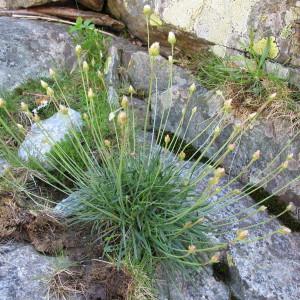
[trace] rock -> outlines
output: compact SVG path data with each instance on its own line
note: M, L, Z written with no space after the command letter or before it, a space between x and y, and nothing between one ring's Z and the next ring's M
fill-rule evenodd
M73 44L67 32L68 27L64 25L32 20L26 20L4 17L0 17L0 38L1 42L0 57L0 89L11 90L30 78L37 78L43 76L48 76L48 69L57 65L61 68L71 68L76 60L73 49Z
M50 277L53 270L57 267L54 258L48 257L37 253L32 246L18 243L10 242L12 243L2 244L0 246L0 299L11 300L21 299L28 300L40 300L47 299L48 285L47 281Z
M256 31L256 43L267 36L273 36L276 41L276 47L280 53L275 58L278 62L285 63L288 61L291 65L300 66L299 45L298 39L299 29L299 21L300 7L298 1L264 0L234 1L228 0L224 0L221 6L218 0L198 1L193 1L169 0L158 2L153 0L147 2L155 11L156 19L159 17L161 26L151 26L151 42L158 41L166 46L167 35L170 30L175 31L178 38L176 46L180 49L191 52L200 51L205 47L213 45L212 50L219 55L223 56L228 49L242 49L242 45L245 41L249 41L250 30ZM127 24L129 30L132 34L145 41L147 40L145 16L143 14L143 8L145 1L130 0L126 1L116 0L108 0L108 7L113 15Z
M148 54L143 51L139 51L132 54L127 67L127 74L131 83L136 90L146 92L147 95L149 92L149 84L151 71L150 70L149 58ZM153 66L153 73L157 78L157 85L158 91L163 91L167 89L169 85L169 78L170 70L169 63L162 57L160 56L155 59ZM180 67L174 66L173 75L173 84L180 86L185 86L193 80L189 72L184 70ZM155 88L155 78L153 85ZM153 87L153 93L155 90Z
M119 76L120 60L119 51L117 47L116 48L113 44L109 47L108 52L108 54L105 66L104 74L108 92L108 101L113 107L117 107L119 104L119 97L117 91L120 87L120 80Z
M45 168L51 169L52 167L49 163L49 159L47 155L55 144L65 139L72 130L78 130L83 124L81 118L80 113L69 108L69 113L66 115L60 112L55 113L52 117L34 124L33 125L30 131L26 136L24 140L19 149L18 154L22 160L27 161L32 158L38 160Z
M230 220L231 224L222 226L222 231L226 234L222 237L218 237L217 240L226 241L231 241L236 237L236 233L239 228L248 228L249 232L249 238L254 242L229 246L228 255L231 257L233 266L227 266L228 270L226 274L222 273L225 281L229 286L233 296L241 300L279 299L294 300L299 299L300 295L300 291L297 284L300 278L300 255L299 251L300 243L300 233L292 233L288 235L276 234L272 234L281 227L280 222L266 212L257 212L254 201L247 195L240 197L239 201L233 201L232 197L224 199L225 195L233 191L233 189L241 189L242 185L236 182L228 185L230 177L226 176L221 179L219 186L223 190L208 200L208 203L215 203L214 212L209 213L209 220L226 223ZM197 191L201 194L208 184L208 178L204 178L197 186ZM193 165L190 161L185 167L187 171ZM186 178L186 170L181 174ZM239 219L235 214L240 213Z
M162 279L158 280L157 284L159 292L158 300L199 300L203 299L216 300L227 300L231 299L230 294L229 288L221 281L216 280L213 275L212 267L208 267L197 272L190 272L189 277L184 279L182 275L178 274L168 274L168 280Z
M78 0L79 3L86 7L96 11L101 11L104 5L104 0Z
M0 9L9 9L22 8L26 8L28 7L42 5L48 3L61 1L59 0L0 0Z
M1 159L1 156L0 158L0 176L2 175L5 170L9 165L6 160Z
M71 194L66 198L59 202L52 210L54 214L59 216L62 217L68 217L72 216L75 210L79 208L80 208L80 191L79 193L78 191Z

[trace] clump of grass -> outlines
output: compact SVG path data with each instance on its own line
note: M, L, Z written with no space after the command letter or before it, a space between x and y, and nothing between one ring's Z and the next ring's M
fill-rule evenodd
M268 117L288 117L294 122L298 122L300 109L299 102L299 89L293 86L286 81L280 78L274 73L270 73L266 71L266 64L271 52L271 38L268 39L265 47L259 55L255 50L254 36L251 35L249 45L244 47L246 56L242 56L244 55L221 58L209 52L205 52L200 54L193 59L193 64L197 65L197 75L201 84L209 89L221 89L224 93L225 97L233 99L233 104L238 112L255 112L263 105L265 105L265 112ZM276 96L271 102L269 96L276 93Z
M239 222L264 211L263 200L256 204L222 219L217 218L221 209L227 209L250 193L249 187L231 190L226 189L239 180L242 175L260 159L261 154L258 149L240 174L224 183L225 169L220 167L225 158L234 151L237 139L252 126L259 114L249 114L241 124L236 125L232 133L209 161L201 163L213 144L228 125L232 112L232 100L228 100L220 93L224 101L223 107L195 137L194 140L206 134L207 138L200 149L188 159L185 152L193 141L176 150L178 142L177 137L180 132L186 132L197 114L197 106L189 110L189 105L195 94L197 87L194 83L187 90L188 98L182 110L173 139L165 131L172 105L163 113L161 118L157 119L157 103L151 104L152 96L156 96L154 66L161 50L158 43L148 45L150 68L149 96L144 121L144 131L138 132L136 128L136 120L132 103L135 90L131 85L128 90L129 97L123 96L118 108L110 107L109 113L100 106L101 100L107 96L103 73L99 68L103 64L85 60L86 54L82 46L77 44L76 48L82 91L80 101L83 105L83 118L85 125L83 129L71 131L69 139L64 143L57 144L49 155L49 164L56 172L51 172L43 165L37 161L41 175L37 173L35 177L49 187L69 195L76 192L79 201L73 212L71 222L91 229L91 235L103 243L103 257L111 259L120 267L129 259L131 265L141 267L150 278L154 275L157 265L165 265L174 269L199 268L220 261L220 251L237 244L256 241L258 237L251 237L251 231L262 223L247 225ZM67 117L72 106L65 95L55 73L51 71L54 84L41 82L56 110ZM283 164L275 166L276 158L268 165L265 174L258 186L263 186L286 169L291 158L289 154ZM172 55L169 60L170 82L169 88L172 92L173 56L176 39L174 33L170 33L168 38ZM291 231L283 226L268 233L258 239L275 234L286 234ZM21 189L29 199L36 199L35 195L28 189L15 183L16 190ZM31 114L27 107L25 111L30 120L42 128L42 121ZM154 113L154 127L148 140L148 130L151 108ZM144 12L148 24L152 9L146 5ZM3 99L0 107L6 116L10 114ZM10 162L26 167L24 163L15 156ZM11 132L4 119L0 118L5 130ZM106 136L104 128L111 128L110 138ZM289 211L294 207L291 203L281 214ZM232 225L239 228L233 235ZM4 181L12 181L10 177L3 176ZM200 183L205 183L201 190L197 189ZM7 149L6 145L2 142L2 148ZM216 202L211 198L218 195ZM182 127L187 120L187 128ZM156 136L154 128L159 128ZM172 93L169 101L173 103ZM109 120L111 126L105 126ZM273 217L263 222L272 221ZM226 237L231 232L231 238ZM216 237L214 241L209 238Z

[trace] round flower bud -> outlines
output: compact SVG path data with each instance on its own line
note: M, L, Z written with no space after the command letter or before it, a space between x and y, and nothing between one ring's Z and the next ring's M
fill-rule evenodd
M102 71L100 70L98 70L97 73L98 78L101 79L103 76Z
M197 249L195 245L189 245L188 248L188 254L192 254L196 253Z
M224 111L228 113L229 112L231 112L232 108L232 99L227 99L229 100L225 100L224 103Z
M0 98L0 108L4 108L6 105L6 101L2 98Z
M195 114L197 111L197 107L195 107L197 106L193 107L192 112L192 114Z
M250 121L251 120L254 119L257 115L257 114L255 111L253 114L252 112L249 116Z
M186 156L186 155L184 151L181 151L179 154L179 158L180 160L184 160Z
M257 161L260 157L261 153L260 150L257 150L252 156L252 160L255 161Z
M61 113L66 115L67 113L68 115L68 108L64 105L59 105L59 110Z
M289 211L290 211L294 212L296 208L294 204L295 203L290 202L287 207L286 209Z
M167 134L164 139L166 145L168 145L169 144L171 140L169 135Z
M213 264L221 262L220 261L220 253L217 253L211 257L210 262L211 263Z
M191 84L190 88L189 86L189 91L190 95L194 94L195 90L196 92L196 86L194 82L193 84Z
M217 126L214 131L214 136L215 138L219 136L221 132L221 130L219 126Z
M267 207L263 205L259 207L258 210L259 212L263 212L267 210Z
M121 105L123 109L124 109L128 108L128 104L129 102L127 97L125 96L123 96L121 101Z
M84 72L88 72L89 70L89 66L87 62L85 60L82 65L83 70Z
M56 76L56 72L51 68L49 70L49 74L51 78L54 78Z
M45 89L49 88L48 87L48 85L45 81L41 80L40 82L42 87Z
M82 49L81 45L76 45L75 50L77 56L80 56L81 52L82 54Z
M223 168L217 168L214 173L216 177L220 178L225 176L225 169Z
M126 112L122 111L118 114L118 120L117 118L118 123L120 126L124 126L127 122L127 116Z
M287 227L283 226L277 231L280 233L286 235L286 234L290 234L291 233L291 229Z
M245 240L249 235L249 231L247 230L239 230L237 233L237 237L236 239L240 241L243 240Z
M223 95L222 91L218 90L216 92L217 97L218 96L224 97L223 96Z
M18 129L22 131L24 130L24 129L23 125L19 124L16 124Z
M22 102L21 103L21 109L23 112L27 112L28 110L28 105L26 103Z
M228 147L228 149L230 152L234 151L235 147L235 144L229 144Z
M82 115L84 120L87 121L88 119L89 118L87 113L83 113L83 115Z
M149 55L153 57L155 57L159 55L160 53L160 46L158 42L154 42L156 43L153 43L149 49Z
M132 85L130 85L128 89L128 91L130 95L135 94L135 91Z
M151 9L150 5L145 5L143 9L143 12L145 16L149 17L152 13L152 9Z
M288 161L287 160L281 164L281 168L283 169L287 169L288 167Z
M168 42L172 45L174 45L176 42L176 38L174 32L169 32L168 37Z
M39 121L40 123L40 116L39 118L38 114L34 114L32 118L34 122L38 123Z
M107 139L106 140L105 138L104 143L106 147L110 147L111 145L111 141Z
M116 113L115 112L111 112L109 115L109 121L111 121L116 117Z
M89 88L88 93L88 98L92 99L94 96L94 94L92 88Z

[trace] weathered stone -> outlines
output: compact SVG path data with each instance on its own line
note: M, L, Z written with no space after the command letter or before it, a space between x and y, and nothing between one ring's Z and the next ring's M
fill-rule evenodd
M21 299L28 300L40 300L47 299L48 284L47 282L56 266L54 258L48 257L37 253L32 246L28 245L10 242L12 243L0 245L0 299L11 300Z
M101 11L104 5L104 0L78 0L79 3L86 7L96 11Z
M0 158L0 176L2 175L5 170L9 165L6 160L1 159L1 156Z
M79 112L69 109L68 114L64 114L60 112L58 112L48 119L39 122L34 124L33 125L30 131L26 136L25 139L21 145L18 153L20 158L25 161L27 161L32 158L37 160L45 167L51 169L51 164L49 164L49 157L47 156L55 144L65 139L73 130L77 130L82 126L82 122L81 117Z
M235 189L241 189L242 187L238 182L228 185L230 177L226 176L221 179L219 186L221 190L218 194L208 199L207 203L215 203L214 211L209 213L209 220L214 221L218 221L227 225L222 226L223 236L218 237L218 241L232 241L236 236L238 229L245 228L249 230L249 239L253 242L230 245L228 253L231 258L233 266L229 266L227 274L225 274L225 281L229 286L233 295L239 299L243 300L278 299L299 299L300 295L300 290L297 283L300 278L300 259L300 254L298 250L300 245L300 233L293 233L286 235L275 233L281 226L280 222L266 212L257 212L258 205L247 195L241 195L237 198L231 197L224 198ZM209 178L205 178L197 185L197 190L200 194L206 189ZM185 176L187 170L193 165L190 161L185 167L186 171L181 176ZM199 168L201 171L201 164Z
M234 1L228 0L223 1L222 6L218 0L200 1L193 1L169 0L158 3L153 0L146 2L155 10L155 15L159 17L162 24L162 26L151 26L151 42L156 41L166 44L167 33L171 30L175 31L178 37L176 47L189 51L200 51L201 46L214 45L213 50L220 55L226 54L226 49L231 48L241 50L244 42L249 40L250 30L256 31L256 41L269 36L274 36L279 50L279 55L275 58L280 62L287 62L288 59L292 65L300 66L299 51L299 22L300 8L297 1L265 0ZM145 41L147 40L145 16L144 18L143 11L144 1L128 0L129 1L113 0L108 0L108 6L112 14L126 23L130 31L136 36Z
M48 72L49 68L58 65L60 69L72 67L76 60L74 54L72 41L67 32L68 27L64 25L32 20L26 20L4 17L0 17L0 38L1 42L0 53L0 89L10 90L16 87L23 82L30 78L35 78L43 76L48 76Z
M190 272L187 279L182 274L174 273L166 275L165 273L162 277L169 279L161 279L157 281L157 285L159 292L158 300L199 300L203 299L216 300L230 300L230 292L228 287L221 281L216 280L213 275L212 267L208 267L197 272Z
M69 196L58 203L53 209L53 213L61 217L68 217L72 216L75 210L79 208L80 208L80 192L75 192L69 195Z
M132 84L136 90L145 91L148 95L149 89L149 84L151 76L151 70L149 60L149 55L143 51L139 51L132 54L129 62L127 68L127 74ZM170 68L170 64L162 57L160 56L154 59L153 65L153 93L155 90L156 83L158 91L163 91L167 89L169 85ZM174 66L173 69L173 84L180 86L185 86L192 81L192 77L189 72L184 70L180 67ZM156 78L154 78L155 74Z
M21 8L25 8L33 6L36 6L48 3L60 1L61 0L0 0L0 9L10 9Z

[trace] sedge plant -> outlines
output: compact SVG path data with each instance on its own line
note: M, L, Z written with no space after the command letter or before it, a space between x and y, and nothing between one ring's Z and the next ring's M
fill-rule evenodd
M48 156L47 166L33 158L35 165L34 177L46 188L61 192L67 196L76 192L78 203L68 220L74 224L90 229L91 236L103 244L103 257L111 259L121 266L124 260L143 269L147 274L152 275L159 264L183 269L196 268L219 262L220 258L220 251L225 250L231 245L249 243L276 234L286 234L290 232L290 228L280 227L258 238L251 235L255 227L260 227L274 219L270 218L258 224L245 224L241 222L265 211L264 199L248 208L243 208L222 219L217 218L221 209L227 209L242 200L254 188L247 185L240 189L228 189L250 168L262 157L258 148L240 175L225 180L226 170L220 167L225 158L233 152L237 141L259 116L259 112L251 114L235 127L227 140L206 163L202 162L213 144L230 123L233 102L222 95L224 104L219 113L209 119L191 141L177 148L174 147L180 134L183 138L196 115L197 106L189 110L189 104L196 94L197 87L194 83L187 89L188 99L184 106L173 137L166 133L167 123L172 112L171 107L162 113L162 117L158 119L157 92L156 87L157 78L153 67L160 52L159 42L148 46L150 70L149 95L142 130L137 126L133 101L135 91L133 86L129 87L128 96L121 97L119 108L108 104L110 109L104 118L100 113L98 104L107 94L103 72L96 70L99 66L83 59L84 55L82 47L78 44L75 49L78 60L85 112L81 114L84 127L74 125L74 129L68 134L68 149L61 143L55 144ZM4 140L0 142L3 155L11 165L2 176L2 180L11 184L28 199L34 200L36 204L42 205L46 199L38 192L18 183L15 171L20 168L29 168L28 163L19 159L16 151L9 148ZM63 118L69 118L72 107L64 95L62 88L56 80L52 87L47 83L41 83L51 100L51 104ZM0 99L0 107L2 111L0 117L1 127L17 144L21 144L27 133L12 117L8 127L2 115L11 116L4 99ZM285 170L292 156L288 155L285 162L276 166L276 156L264 170L264 176L257 185L257 189L265 185L276 176ZM168 37L172 55L169 58L169 101L173 103L172 95L175 34L171 32ZM23 115L43 130L43 122L37 114L33 114L23 102L21 109ZM187 159L186 152L187 147L205 135L203 146ZM144 12L148 24L152 9L146 5ZM103 131L104 122L109 122L110 133ZM294 205L290 204L280 215L292 210ZM151 115L155 116L152 121L153 129L148 131ZM45 136L51 141L51 132L44 132ZM288 143L277 156L289 149ZM231 231L235 228L232 238L226 237ZM90 78L91 72L97 72L97 77ZM274 95L269 95L267 101L271 101ZM187 129L182 126L187 119ZM198 188L201 183L205 183L202 189ZM74 160L74 156L79 157L80 161ZM102 92L96 94L95 89ZM278 191L286 187L282 186Z

